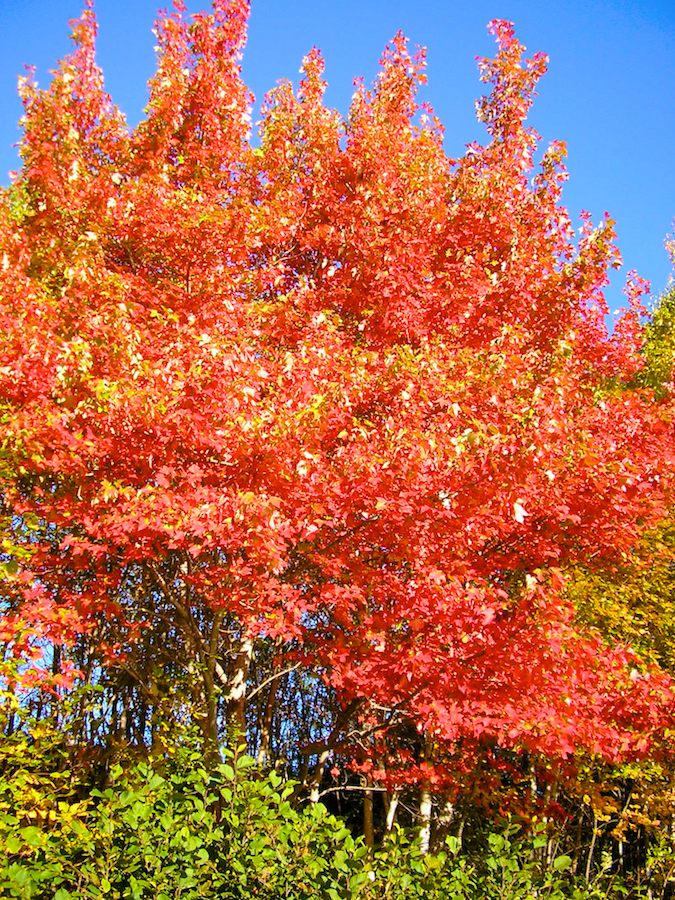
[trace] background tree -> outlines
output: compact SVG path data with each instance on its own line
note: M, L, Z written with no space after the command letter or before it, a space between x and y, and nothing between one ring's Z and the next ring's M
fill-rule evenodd
M633 647L641 658L650 660L672 675L674 658L673 634L673 525L671 512L656 528L646 531L615 566L608 570L592 570L580 566L570 573L566 594L575 605L577 622L597 628L611 643L619 641ZM570 821L572 831L576 830L576 844L586 841L589 849L586 864L592 870L593 849L597 860L610 849L618 866L626 867L646 858L649 840L662 829L672 829L672 759L661 757L646 764L605 765L590 759L556 786L573 816ZM607 390L652 390L658 402L672 397L673 333L673 292L671 284L659 297L644 329L643 344L644 365L629 385L609 383ZM669 842L661 830L661 847ZM672 239L665 244L673 256Z

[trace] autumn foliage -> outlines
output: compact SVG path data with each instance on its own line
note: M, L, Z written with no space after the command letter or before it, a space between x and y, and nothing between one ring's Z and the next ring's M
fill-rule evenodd
M641 364L640 279L630 280L628 309L609 334L602 290L618 257L610 218L595 227L586 216L576 237L562 202L564 145L554 144L535 163L538 135L524 124L546 57L526 60L509 22L492 22L499 53L479 66L490 93L477 106L489 138L455 161L444 154L442 126L416 96L424 77L424 53L410 54L400 34L386 50L372 90L358 83L347 119L323 105L323 61L316 50L306 57L298 90L283 82L264 99L257 143L250 140L252 98L239 76L248 9L244 0L215 0L212 13L187 18L180 2L158 22L159 58L144 122L131 130L107 96L94 58L95 18L89 6L74 26L75 47L44 91L25 78L22 168L1 199L0 234L3 598L6 685L15 691L97 683L110 699L105 727L136 742L157 738L161 717L193 718L214 746L244 729L263 760L283 751L292 733L320 762L336 751L392 779L450 778L457 749L482 743L564 757L581 748L609 759L648 751L672 723L672 688L667 676L641 663L631 650L576 627L564 583L570 566L610 569L624 559L643 532L662 518L670 503L673 450L671 407L633 384ZM322 705L317 728L288 724L310 682Z

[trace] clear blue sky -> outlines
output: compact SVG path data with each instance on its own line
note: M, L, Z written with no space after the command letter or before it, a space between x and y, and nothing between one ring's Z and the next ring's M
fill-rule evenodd
M326 60L327 102L346 113L355 75L372 81L383 46L400 28L414 43L428 47L428 83L421 98L430 102L446 127L446 151L453 157L461 154L466 143L485 136L475 119L474 101L482 92L474 57L494 54L494 43L485 30L490 18L505 18L515 22L517 35L530 54L540 50L550 55L549 71L542 82L530 119L546 142L555 139L567 141L570 178L563 196L575 223L582 207L598 222L606 209L616 221L625 268L613 276L607 295L612 310L620 306L626 270L633 268L650 281L655 295L665 287L672 266L662 244L675 216L675 0L370 0L252 0L249 40L244 57L244 78L259 100L281 77L297 81L302 56L314 45L322 49ZM68 20L80 14L81 0L0 0L0 183L8 184L8 172L18 167L15 144L21 108L16 95L16 79L26 63L36 65L38 82L46 87L54 63L68 51ZM146 85L154 66L152 27L156 12L155 0L98 0L96 7L100 27L98 56L110 95L133 125L141 118L146 99ZM197 0L189 0L191 12L203 8Z

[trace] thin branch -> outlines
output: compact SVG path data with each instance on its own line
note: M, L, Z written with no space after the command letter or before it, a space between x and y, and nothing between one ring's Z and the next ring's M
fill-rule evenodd
M388 788L370 785L362 785L358 786L352 785L346 785L344 786L337 786L328 788L320 792L319 797L321 797L329 793L333 792L350 791L377 792L388 793Z
M296 670L301 667L301 663L297 663L292 666L278 672L276 672L261 682L251 693L247 695L246 700L248 702L268 684L279 678Z

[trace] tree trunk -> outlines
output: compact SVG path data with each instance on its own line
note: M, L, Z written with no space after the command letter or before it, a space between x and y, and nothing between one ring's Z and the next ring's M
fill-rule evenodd
M586 883L589 884L596 841L598 833L598 820L594 809L593 812L593 818L594 816L592 838L587 859L585 874Z
M427 855L430 849L431 841L432 798L432 794L428 783L421 785L420 794L419 821L419 827L420 847L422 855Z
M315 805L319 800L321 781L322 783L325 765L329 758L331 751L327 748L319 755L312 779L310 783L310 802Z
M368 782L366 782L366 789L364 793L363 820L364 841L367 846L372 848L374 844L373 806L373 790L368 788Z
M281 676L274 679L271 683L261 721L257 759L258 766L262 767L267 763L271 734L271 729L274 710L274 704Z
M230 749L237 755L238 748L246 743L246 690L249 670L253 655L253 638L249 635L243 635L233 665L229 691L225 699L226 703L227 725L227 742Z
M399 803L401 791L398 787L393 792L390 798L389 797L385 827L385 833L390 834L393 829Z
M427 855L430 849L431 843L432 799L431 786L429 782L423 782L420 787L419 826L420 847L422 855ZM433 755L433 746L429 734L425 732L424 737L424 761L428 763Z

